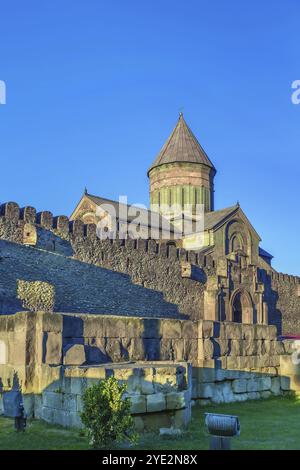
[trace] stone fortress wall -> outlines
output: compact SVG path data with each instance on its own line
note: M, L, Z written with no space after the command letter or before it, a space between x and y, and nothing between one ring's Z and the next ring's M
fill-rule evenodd
M150 381L156 391L148 395L163 394L150 399L139 389L140 401L147 404L146 408L140 407L139 426L147 430L151 413L157 413L147 403L158 401L169 423L173 422L176 410L181 406L181 425L187 424L192 399L202 404L238 401L261 398L300 390L297 380L292 379L285 361L290 361L293 343L278 340L276 325L250 324L207 320L205 307L207 285L218 280L218 267L212 257L149 240L98 240L95 225L84 225L79 219L71 222L64 216L55 217L49 212L37 213L31 206L21 209L14 203L7 203L0 207L0 328L0 386L2 391L10 390L17 381L25 394L28 411L46 420L71 425L78 421L72 413L77 413L80 406L80 393L74 393L65 387L78 387L71 381L67 386L65 379L70 370L80 375L83 367L87 369L85 377L78 376L82 388L91 373L101 380L109 362L109 369L143 369L139 376L155 375L154 370L173 364L173 371L169 376L176 376L176 363L188 370L192 366L186 389L160 392L155 388L154 377ZM265 296L271 291L270 315L280 312L284 333L298 326L300 278L260 270L261 279L266 285ZM29 281L46 281L54 286L56 299L53 313L23 311L16 295L17 280ZM167 393L180 393L184 391L184 400L181 395L168 405ZM149 413L149 420L143 417Z
M216 263L211 255L206 256L203 252L188 251L151 240L99 240L96 235L96 228L94 224L85 225L79 220L70 221L66 216L55 217L48 211L37 213L33 207L20 208L16 203L5 203L0 208L0 238L20 244L29 244L46 255L45 251L63 256L65 260L76 260L129 275L133 283L161 293L166 303L173 304L166 307L166 316L169 307L171 316L178 313L193 319L205 318L205 291L208 281L218 273ZM270 287L264 292L270 305L269 311L270 323L277 325L280 333L291 333L300 331L300 278L270 271L259 269L259 277ZM92 290L94 272L85 275L85 283L89 282ZM90 312L89 306L80 306L76 311ZM4 292L6 288L0 285L0 309ZM75 266L79 266L70 262L68 273L75 271ZM74 311L63 302L59 309ZM61 266L60 282L67 279ZM94 305L94 313L98 305ZM154 317L158 313L153 311ZM120 313L116 311L108 313ZM190 269L186 269L187 264Z

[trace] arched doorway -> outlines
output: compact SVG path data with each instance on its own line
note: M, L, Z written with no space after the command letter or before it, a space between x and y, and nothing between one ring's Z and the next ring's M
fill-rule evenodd
M231 309L232 321L235 322L240 323L253 324L253 305L252 300L250 294L246 290L242 289L238 289L232 294L231 301Z

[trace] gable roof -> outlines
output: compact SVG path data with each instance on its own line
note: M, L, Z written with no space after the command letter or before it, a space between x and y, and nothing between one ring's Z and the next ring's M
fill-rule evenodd
M148 227L159 228L166 231L169 227L171 233L181 233L173 224L163 217L158 213L138 206L127 204L121 203L117 201L101 197L89 194L90 193L85 192L77 205L75 209L70 217L72 219L80 205L84 199L88 199L92 201L95 205L99 206L110 205L114 208L117 219L123 216L122 211L120 215L120 209L124 211L128 216L127 218L127 222L133 222L136 218L141 216L143 220L147 221L146 223ZM127 211L130 207L132 213L130 216Z
M211 168L216 172L216 170L206 153L188 126L183 117L181 112L177 124L155 160L148 171L148 177L150 171L155 167L169 163L182 162L203 164Z
M230 207L215 211L205 213L204 216L204 229L207 230L213 229L215 227L220 223L224 221L231 215L238 210L240 206L237 204L235 205Z

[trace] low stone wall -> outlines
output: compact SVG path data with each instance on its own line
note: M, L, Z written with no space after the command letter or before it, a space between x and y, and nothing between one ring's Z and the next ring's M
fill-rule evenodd
M162 427L187 428L191 418L191 370L187 364L163 363L144 364L140 363L132 364L111 364L99 367L72 367L60 368L60 378L47 387L40 396L32 396L31 401L27 398L27 407L29 412L33 412L34 416L48 422L68 427L82 427L79 413L82 409L82 395L87 387L112 375L119 381L128 385L126 394L131 400L131 412L134 417L136 429L140 432L158 431Z

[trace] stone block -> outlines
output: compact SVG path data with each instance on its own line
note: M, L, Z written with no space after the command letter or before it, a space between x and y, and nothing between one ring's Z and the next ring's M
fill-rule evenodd
M239 393L246 393L247 391L247 380L243 379L237 379L232 382L232 388L233 392L238 394Z
M85 349L83 344L75 344L71 345L67 345L64 349L64 357L63 361L65 365L83 365L86 361Z
M63 397L62 393L58 392L50 392L46 391L48 392L43 393L42 400L43 407L58 409L62 409L63 407Z
M202 333L200 329L199 339L200 338L209 338L214 337L214 322L210 320L203 320L202 323ZM201 329L201 324L199 321L199 325Z
M245 339L248 343L253 342L253 341L255 337L255 326L253 325L247 325L243 324L242 327L242 331L243 339Z
M126 337L129 338L141 338L144 328L143 321L139 318L132 318L132 317L126 319L125 327Z
M49 423L53 423L54 421L54 411L56 411L52 408L42 407L41 410L41 419Z
M62 363L62 337L61 333L60 333L49 332L45 333L46 338L46 342L45 349L46 347L45 356L45 363L54 365L53 364L57 365Z
M114 316L110 317L103 317L103 322L104 336L107 338L121 338L126 337L126 332L127 324L126 326L127 319L121 317Z
M199 322L197 321L193 321L187 320L182 322L182 338L191 339L198 339L199 335Z
M257 340L249 339L248 338L244 340L243 345L243 353L248 356L252 356L257 354L258 351L257 346ZM249 326L248 324L247 326Z
M272 377L271 380L271 392L276 396L280 395L281 391L280 382L280 377Z
M234 400L237 402L244 402L248 400L248 394L246 393L239 393L234 395Z
M260 390L262 391L266 391L271 389L271 383L272 385L271 378L272 377L265 376L260 378Z
M269 391L262 391L260 392L260 396L262 399L266 399L270 398L271 394L271 392Z
M194 365L197 365L200 356L198 356L198 340L190 339L184 339L184 360L190 362Z
M57 313L56 312L54 316L52 313L42 312L38 312L37 315L37 320L39 320L41 324L41 328L43 332L61 333L63 329L63 317L61 314Z
M232 390L231 383L227 381L228 382L220 382L215 385L213 397L212 398L212 402L217 403L230 403L234 402L234 395Z
M213 383L201 383L203 384L199 384L198 387L199 398L211 398L214 396L214 392L215 384Z
M268 339L269 337L269 327L266 325L262 325L258 324L256 325L255 326L255 335L256 339L262 340L263 339Z
M214 382L214 381L216 377L216 370L214 367L208 368L210 367L194 367L193 370L193 375L197 380L199 383L208 382Z
M176 368L172 367L157 367L155 370L155 374L153 378L154 385L155 389L155 391L159 392L162 391L167 392L176 391L178 387L177 385L177 381Z
M203 360L210 359L214 357L214 350L215 350L213 341L210 339L199 339L198 342L198 358L199 360Z
M277 338L277 327L274 325L270 325L268 326L269 332L269 338L272 340L276 340Z
M242 356L243 354L243 342L242 340L232 339L230 342L230 348L229 346L230 352L230 356Z
M173 339L172 342L172 348L174 356L174 359L177 361L183 361L184 359L184 339Z
M225 324L225 330L226 338L229 339L242 339L242 324L228 322L228 323Z
M186 399L186 393L184 392L175 392L171 393L167 393L165 397L166 397L166 409L171 410L175 410L184 408L187 406Z
M156 393L151 395L147 395L147 412L149 413L162 411L166 409L166 402L165 395L162 393Z
M172 319L168 320L164 319L163 321L162 319L162 332L163 338L172 338L170 339L177 338L182 338L182 322L179 320L174 320Z
M241 364L240 363L240 357L235 356L231 356L227 358L227 367L229 370L233 370L240 369Z
M91 316L87 316L84 318L83 327L83 336L86 338L104 338L105 336L104 328L103 323L103 318L99 315L89 315Z
M63 394L63 409L67 411L77 412L77 399L76 395L72 394Z
M256 400L260 399L260 393L258 392L252 391L254 392L249 392L248 395L248 399L251 400Z
M260 389L260 383L259 379L251 379L247 381L247 392L258 392Z
M131 397L130 395L131 407L131 413L134 414L138 414L145 413L146 411L146 397L142 395L132 395Z

